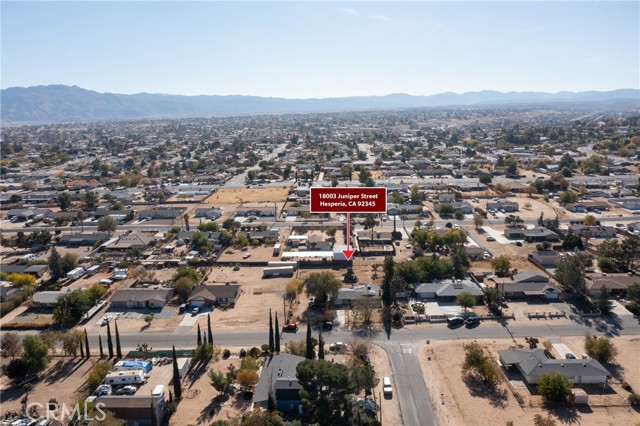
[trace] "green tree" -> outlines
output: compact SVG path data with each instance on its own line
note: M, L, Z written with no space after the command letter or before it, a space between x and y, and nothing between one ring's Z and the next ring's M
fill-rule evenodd
M579 195L575 192L570 190L564 192L560 194L560 202L563 204L574 203L578 201Z
M48 259L49 273L50 271L51 279L52 281L56 281L64 276L64 272L62 264L62 258L54 246Z
M49 352L49 348L39 335L29 335L24 337L23 342L23 352L22 359L25 363L30 374L36 375L46 369L50 361Z
M324 349L325 343L322 336L322 332L319 333L318 346L318 359L324 359L325 357L325 351Z
M465 311L469 308L470 308L474 306L476 302L476 298L471 293L464 291L466 292L461 292L456 298L456 299L455 303L465 309Z
M208 344L212 345L213 343L213 335L212 333L211 318L209 313L207 316L207 330Z
M584 248L582 239L578 236L574 234L568 234L564 239L562 245L563 250L568 251L572 251L578 248L579 250L583 250Z
M618 354L618 350L609 339L603 336L602 337L598 337L587 335L585 338L585 352L591 357L601 363L609 363L613 362Z
M202 344L202 336L201 331L199 323L197 326L197 347L200 347Z
M487 185L491 183L492 181L492 175L488 173L484 173L480 176L479 181L479 182L484 184Z
M595 217L592 215L586 215L583 220L583 224L586 226L596 226L597 221Z
M197 270L194 269L187 266L180 266L177 270L172 279L177 282L180 278L185 277L189 278L192 282L197 283L201 281L201 277Z
M69 355L75 357L77 356L77 350L81 347L83 339L82 333L78 330L74 330L67 333L62 334L62 340L63 350L65 353L65 355Z
M88 337L87 332L85 327L84 331L85 345L85 353L87 358L90 358L90 350Z
M63 193L59 193L56 200L61 210L65 211L69 209L71 207L72 201L70 196L68 192L61 192Z
M87 379L87 383L90 390L93 391L104 382L106 376L108 372L112 370L113 366L112 362L107 360L97 360L92 362L91 370L90 368Z
M182 277L178 279L175 283L174 289L176 293L179 297L182 302L185 302L191 293L193 289L194 285L194 281L190 277L186 276L182 276Z
M598 310L600 310L603 315L607 315L612 312L613 307L613 303L608 297L608 293L606 287L602 284L598 297L595 302L595 305Z
M571 389L571 384L565 376L557 372L552 372L542 376L537 386L537 390L540 395L544 397L546 401L555 404L559 404L568 402L572 394Z
M491 260L491 265L494 270L495 274L499 277L505 277L509 275L511 267L510 261L509 257L505 255L502 255L498 257Z
M223 229L230 231L233 231L239 228L240 224L240 223L236 221L232 218L229 218L224 221L222 225Z
M273 321L271 309L269 311L269 343L268 341L269 348L269 352L273 353L275 349Z
M176 355L175 346L172 346L172 354L173 370L172 381L174 390L174 394L177 400L181 400L181 385L179 372Z
M565 256L558 264L555 273L555 277L565 290L571 292L581 295L587 295L585 276L586 256L577 253L572 256Z
M111 217L109 216L104 216L98 220L97 225L97 230L101 232L110 232L110 233L114 232L117 228L117 224L115 220Z
M110 321L108 321L107 324L107 343L108 347L109 359L113 358L114 354L114 351L112 339L110 328Z
M620 272L620 271L617 264L614 259L613 259L606 257L600 257L597 263L599 268L600 268L603 273L615 273Z
M372 394L373 389L378 385L379 381L377 377L374 369L371 365L367 363L363 363L354 368L352 372L352 380L357 390L365 390L365 397Z
M338 292L342 285L340 281L329 271L325 271L323 272L315 272L310 274L305 278L304 283L306 294L310 296L314 296L316 300L316 305L326 309L329 299L337 296Z
M85 205L88 209L93 210L96 206L98 202L98 197L95 192L88 190L86 190L84 196L84 201Z
M307 322L306 340L305 343L306 343L305 350L305 358L309 360L311 360L316 357L314 351L313 347L311 330L310 321L309 319Z
M101 360L104 357L103 345L101 335L99 335L99 351Z
M227 378L224 373L210 369L208 373L208 376L211 382L211 384L216 390L222 394L224 394L228 388L230 382Z
M468 375L480 379L486 383L494 386L500 381L500 373L495 363L484 352L481 346L476 342L464 345L465 353L465 360L462 366L462 371L463 375Z
M198 225L198 230L202 232L215 232L219 230L219 227L217 223L213 222L205 222L207 223L202 223Z
M275 318L275 352L280 353L281 348L280 343L280 330L278 318L278 314L276 311Z
M123 358L122 353L120 338L118 329L118 325L116 320L114 320L115 328L116 349L116 354L118 359L122 359Z
M355 391L355 386L347 368L343 365L323 360L304 360L296 366L296 375L302 388L299 392L305 407L305 411L318 426L349 425L349 418L352 407L349 396Z
M392 282L394 275L394 261L392 256L386 256L384 260L383 267L384 276L383 280L382 291L382 300L385 306L390 306L393 300L392 291Z
M501 305L501 295L499 289L495 287L485 287L483 291L484 297L485 302L490 311L494 313L499 313Z
M191 240L191 244L192 248L198 251L209 252L212 248L211 243L205 233L198 231L192 232Z

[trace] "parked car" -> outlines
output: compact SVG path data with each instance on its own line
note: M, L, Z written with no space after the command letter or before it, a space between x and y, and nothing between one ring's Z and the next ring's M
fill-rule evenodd
M185 313L188 308L188 303L187 305L186 303L179 306L179 313L181 314Z
M330 351L337 352L341 352L345 350L346 350L347 346L345 343L341 342L335 342L337 343L330 344L329 349Z
M480 319L479 317L473 316L474 317L469 317L465 319L464 324L465 322L465 326L470 327L481 324L480 323Z
M244 253L243 255L243 259L247 259L247 258L251 257L251 253Z
M131 395L135 394L137 390L137 386L127 385L115 391L116 396L117 395Z
M107 384L102 384L104 385L100 385L96 390L94 395L99 396L111 395L112 393L112 386Z
M489 235L486 239L486 240L491 242L496 241L494 237L490 236Z
M515 244L517 246L522 247L522 245L523 245L521 241L516 241Z
M292 331L293 332L297 332L298 328L298 327L297 323L291 323L283 326L283 332L287 331L288 332Z
M576 356L572 353L569 352L565 354L565 359L576 359Z
M464 323L464 319L460 317L450 317L452 318L447 318L447 323L450 328L460 326Z
M192 311L192 315L194 316L198 314L200 311L199 307L194 307Z
M384 377L383 380L383 391L386 397L387 396L392 396L392 391L393 393L391 381L389 377Z
M104 317L101 323L101 326L105 326L109 322L114 319L113 318L112 316L107 316L105 317Z
M333 322L329 321L323 321L321 324L321 328L324 330L332 330L333 328Z

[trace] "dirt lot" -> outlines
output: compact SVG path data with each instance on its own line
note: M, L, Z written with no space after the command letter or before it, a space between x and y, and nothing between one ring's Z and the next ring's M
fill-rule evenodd
M85 359L56 357L51 361L49 369L40 375L42 379L32 383L33 389L29 395L29 403L36 403L45 405L51 398L55 397L59 404L73 404L81 395L77 392L85 383L87 375L92 363ZM20 399L24 396L24 389L13 387L5 374L0 379L2 398L2 403L0 407L0 414L3 415L10 411L18 411L21 407Z
M541 408L529 406L521 407L505 383L501 383L496 392L488 392L482 388L469 388L462 379L460 367L464 360L463 344L471 342L471 340L454 342L438 341L422 347L419 352L422 372L430 394L435 400L434 409L440 425L456 426L461 425L470 426L477 425L482 426L490 424L501 425L510 420L519 426L533 426L533 418L535 414L548 415L547 411ZM637 413L624 407L586 407L578 410L557 410L550 414L558 424L603 425L630 425L637 421ZM506 349L514 345L513 341L504 339L478 341L491 353L492 357L497 357L497 350ZM525 344L524 340L519 339L518 343Z
M236 403L235 398L223 397L211 386L207 373L210 368L224 373L231 364L239 369L240 363L239 357L226 360L211 361L208 365L191 371L182 381L183 391L183 398L179 405L178 409L169 422L169 426L184 426L200 424L208 424L217 420L228 420L239 416L242 410L247 406L246 402Z
M249 245L245 250L238 250L231 248L228 249L223 252L218 259L218 261L223 263L230 262L239 262L244 263L259 262L280 261L279 257L273 255L273 245L263 245L253 246ZM251 257L245 258L244 256L249 253Z
M289 188L285 187L265 187L263 188L253 188L249 189L243 188L236 189L226 188L221 189L208 197L204 203L217 205L222 204L226 204L254 202L280 202L285 201L289 192Z
M239 271L234 271L229 267L215 267L208 276L207 282L222 283L232 281L236 281L242 285L242 294L234 308L224 311L220 309L215 309L212 315L212 320L215 324L216 329L223 330L247 328L255 329L258 324L266 324L270 307L282 315L283 303L283 295L287 284L291 278L276 278L262 279L262 267L241 267ZM201 316L198 320L202 326L206 326L206 316ZM281 316L280 318L281 325L283 322Z

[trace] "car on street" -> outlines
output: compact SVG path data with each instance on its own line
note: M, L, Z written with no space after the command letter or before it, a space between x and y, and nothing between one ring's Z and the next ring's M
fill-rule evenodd
M333 322L329 321L323 321L320 326L321 326L322 329L326 331L329 331L333 329Z
M385 395L386 396L392 396L393 391L391 381L389 377L384 377L383 380L383 392Z
M105 317L104 317L101 323L101 326L105 326L109 322L114 319L113 318L112 316L107 316Z
M298 328L298 327L297 323L291 323L283 326L283 332L297 332Z
M341 352L345 350L346 350L347 346L345 343L341 342L338 342L330 344L329 349L330 351L335 352Z
M464 319L460 317L449 317L451 318L447 318L447 326L451 328L461 326L463 323L464 325Z
M136 393L137 389L137 387L129 385L128 385L119 389L114 392L116 395L132 395Z
M494 237L490 236L487 236L486 240L491 242L496 241Z
M470 327L469 328L480 324L480 318L476 316L472 316L474 317L467 317L464 321L466 327Z
M412 248L412 245L408 243L406 243L405 246L405 248L410 249Z

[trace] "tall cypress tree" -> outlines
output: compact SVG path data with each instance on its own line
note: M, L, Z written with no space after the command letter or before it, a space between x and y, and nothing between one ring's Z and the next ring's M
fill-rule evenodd
M274 338L275 336L275 352L280 353L280 331L278 318L278 314L276 311L275 318L275 333Z
M312 337L310 323L311 322L309 318L307 318L307 324L306 345L306 353L305 358L310 360L314 358L314 353L312 343Z
M325 358L324 345L324 341L322 336L322 332L320 332L319 335L319 343L318 357L319 359L323 359Z
M110 321L108 321L107 324L107 340L109 356L109 359L113 358L114 354L113 349L113 345L110 328Z
M271 309L270 308L269 317L269 350L272 354L274 351L274 337L273 322Z
M172 378L175 396L178 401L181 400L181 386L178 367L175 348L175 344L172 348L173 366L173 378Z
M117 358L120 359L122 359L123 358L119 334L118 330L117 321L115 321L115 328L116 346Z
M391 282L393 277L394 263L393 258L390 256L385 257L383 265L384 275L382 291L382 299L385 306L389 306L392 302L391 287Z
M84 358L85 357L84 352L84 346L81 340L79 345L80 349L80 354L81 358Z
M153 401L152 400L150 404L151 416L151 426L158 426L156 411L154 407Z
M85 349L86 357L88 358L90 357L90 353L88 335L85 327L84 331L85 339Z
M212 345L213 343L213 339L211 323L210 315L209 313L207 317L208 333L208 344Z
M102 340L101 335L99 335L99 347L100 357L101 359L104 358L104 354Z
M202 344L202 339L200 326L198 323L197 332L197 345L199 348Z

